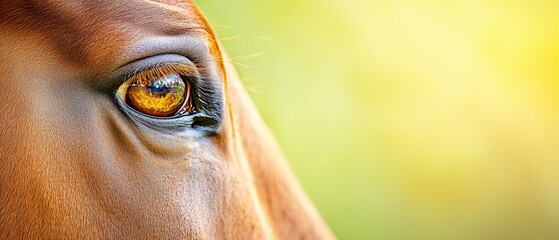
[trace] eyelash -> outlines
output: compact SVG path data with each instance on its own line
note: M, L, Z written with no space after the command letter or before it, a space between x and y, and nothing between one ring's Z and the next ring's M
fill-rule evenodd
M177 74L186 77L192 76L196 76L201 69L196 67L184 64L178 64L174 65L170 64L166 64L164 65L160 65L152 66L148 68L139 70L132 74L127 77L125 82L131 79L136 78L142 78L146 79L150 77L156 76L160 76L170 74Z

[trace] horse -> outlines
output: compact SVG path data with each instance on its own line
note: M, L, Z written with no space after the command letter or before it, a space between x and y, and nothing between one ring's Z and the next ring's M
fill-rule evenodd
M291 172L273 136L261 118L243 87L237 72L222 49L206 19L191 0L97 0L0 0L0 239L331 239L336 238L312 204Z

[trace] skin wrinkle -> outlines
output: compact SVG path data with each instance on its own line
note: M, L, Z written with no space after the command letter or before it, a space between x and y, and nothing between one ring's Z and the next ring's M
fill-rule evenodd
M0 81L3 87L0 91L0 154L0 239L315 239L330 239L334 238L292 175L279 148L243 88L234 67L226 61L213 32L206 20L191 1L103 0L96 1L76 0L0 0ZM119 107L108 87L114 83L105 78L132 61L166 53L181 54L193 63L203 79L195 89L200 95L198 100L210 119L220 119L204 128L192 128L193 121L184 121L182 128L173 129L173 121L168 121L167 131L160 131ZM184 41L177 49L177 39L192 39Z

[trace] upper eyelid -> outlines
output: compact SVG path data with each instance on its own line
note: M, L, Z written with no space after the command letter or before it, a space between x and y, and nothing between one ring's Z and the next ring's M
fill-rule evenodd
M156 65L151 66L147 66L143 68L138 69L132 73L129 74L125 77L124 82L128 81L132 79L148 79L154 76L162 77L163 75L174 74L178 74L182 76L197 76L201 69L195 66L191 66L187 64L160 63Z
M130 62L112 71L106 75L93 76L90 81L93 87L107 93L111 93L118 89L120 85L136 75L157 69L161 69L168 72L173 67L184 73L188 73L188 76L199 78L203 68L197 66L188 58L182 55L171 53L166 53L143 58ZM182 66L179 68L176 66Z

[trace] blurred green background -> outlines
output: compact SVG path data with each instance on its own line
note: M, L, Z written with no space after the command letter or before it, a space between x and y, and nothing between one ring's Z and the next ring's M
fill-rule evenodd
M530 1L476 0L461 1L415 0L266 0L197 0L197 4L208 17L230 56L237 63L245 84L265 120L273 131L304 188L339 239L559 239L559 0Z

